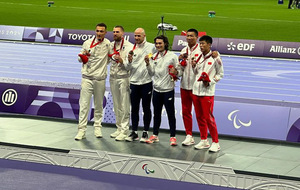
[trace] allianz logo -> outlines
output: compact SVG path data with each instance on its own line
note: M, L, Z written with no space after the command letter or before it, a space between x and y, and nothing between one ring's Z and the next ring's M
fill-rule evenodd
M243 43L234 44L233 42L229 42L231 43L227 44L227 50L236 51L234 50L243 51L251 51L255 48L255 44Z
M12 89L7 89L4 93L3 91L2 98L2 103L7 106L12 106L16 102L18 98L18 94L17 94L16 90Z
M272 45L269 51L271 53L285 53L292 54L296 54L300 55L300 46L298 49L293 47L293 48L281 46Z

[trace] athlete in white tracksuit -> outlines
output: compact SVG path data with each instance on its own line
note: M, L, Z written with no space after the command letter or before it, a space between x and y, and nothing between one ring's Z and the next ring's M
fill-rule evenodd
M110 72L110 87L113 99L113 103L114 111L116 118L116 122L117 130L113 133L110 136L118 141L124 140L127 135L129 129L130 119L130 88L129 83L130 71L126 70L124 64L123 65L124 60L127 60L128 54L132 49L133 45L128 41L124 39L124 30L122 26L116 26L113 30L113 36L115 41L111 43L110 47L112 54L110 54L111 59Z
M201 142L194 146L197 149L202 149L209 148L210 151L215 152L220 150L217 127L213 113L214 102L215 88L216 83L223 78L224 73L222 61L220 56L213 58L211 49L212 39L210 36L202 36L199 41L200 41L200 47L202 54L198 59L193 62L194 71L196 78L193 87L193 100L195 107L195 111L198 124L200 132ZM208 134L208 129L212 138L212 143L211 148L207 138Z
M162 109L164 105L165 107L168 117L170 132L170 145L177 145L176 140L176 125L174 99L174 92L175 82L169 73L170 67L176 67L178 64L178 57L172 52L168 51L168 38L164 36L159 36L155 38L155 44L157 51L151 58L145 57L148 72L153 78L153 86L154 88L153 97L154 117L153 134L149 139L147 143L157 142L158 140L159 129L161 124L161 119Z
M128 59L124 62L125 68L131 72L130 79L130 86L131 94L130 92L131 106L131 111L132 131L126 140L129 141L138 140L138 136L137 132L139 121L139 112L140 102L142 99L143 114L144 130L142 135L141 142L145 142L148 138L148 132L150 125L152 115L151 110L150 104L151 106L152 88L152 79L147 70L144 59L145 55L155 52L155 45L146 41L146 35L144 29L140 28L137 28L134 33L135 37L135 42L134 46L128 55Z
M92 94L94 97L94 132L95 136L99 138L103 136L101 130L102 126L101 124L103 116L103 103L105 88L105 80L107 76L107 65L109 60L108 55L110 48L110 41L105 38L106 31L106 25L103 23L101 23L96 26L96 35L95 37L84 42L81 50L79 54L85 58L79 57L79 62L83 62L81 71L82 75L81 90L80 95L79 106L80 104L79 117L78 132L74 140L80 140L85 137L85 132L87 128L88 116L88 112L90 108L90 101Z

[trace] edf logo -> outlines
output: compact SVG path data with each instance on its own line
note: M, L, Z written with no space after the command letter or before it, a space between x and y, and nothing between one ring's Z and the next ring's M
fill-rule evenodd
M227 44L227 50L231 50L235 51L233 50L246 51L251 51L255 48L255 44L242 43L238 43L236 46L233 42L229 42L231 43Z
M13 89L7 89L2 95L2 103L7 106L10 106L14 104L17 100L18 96L17 92Z

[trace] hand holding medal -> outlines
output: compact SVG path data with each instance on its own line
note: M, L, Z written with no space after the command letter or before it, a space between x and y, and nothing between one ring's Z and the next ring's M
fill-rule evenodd
M150 61L150 57L152 59L153 54L152 53L148 53L150 54L146 55L144 59L146 63L146 66L149 66Z
M181 66L185 67L187 65L187 61L186 61L188 57L188 54L186 53L182 54L179 56L179 61L181 65Z
M130 52L129 50L128 56L128 60L130 64L132 62L134 53L132 49Z

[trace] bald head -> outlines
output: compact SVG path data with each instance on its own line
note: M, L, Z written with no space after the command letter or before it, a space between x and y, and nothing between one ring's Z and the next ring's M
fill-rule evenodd
M135 41L135 43L140 44L143 42L146 36L145 31L143 28L137 28L134 33Z

